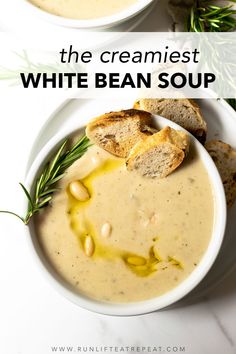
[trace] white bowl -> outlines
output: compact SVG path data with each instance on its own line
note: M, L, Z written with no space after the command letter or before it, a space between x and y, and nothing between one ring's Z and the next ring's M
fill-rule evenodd
M47 12L39 8L31 3L27 0L22 0L25 7L32 15L36 15L49 22L59 25L67 27L79 28L84 29L103 29L107 28L112 27L126 21L142 12L148 8L153 2L158 0L139 0L134 4L129 6L123 10L119 12L109 16L102 17L95 19L86 19L82 20L76 19L72 19L54 15Z
M77 292L59 276L50 264L39 245L36 234L34 224L32 219L26 230L30 245L31 252L45 275L53 286L64 296L79 306L95 312L109 315L124 316L137 315L147 313L161 309L174 303L181 299L197 286L211 268L219 252L224 236L226 221L226 203L224 189L219 174L213 161L205 149L191 134L191 143L196 149L208 172L212 187L215 204L215 211L214 222L211 240L205 253L199 264L189 276L181 283L177 287L162 295L145 301L122 304L115 304L98 301L87 297ZM30 169L26 179L26 186L31 188L40 170L53 152L54 152L65 138L78 129L83 129L83 123L78 123L68 131L62 131L52 138L39 153ZM157 116L153 116L158 127L161 128L168 125L176 129L185 131L180 126L164 118ZM27 201L23 207L27 210Z

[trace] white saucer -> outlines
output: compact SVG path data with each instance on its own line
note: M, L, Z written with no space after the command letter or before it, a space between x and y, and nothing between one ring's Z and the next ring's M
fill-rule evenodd
M97 115L114 110L118 110L132 107L134 98L130 97L126 102L118 100L111 101L103 100L83 100L77 99L65 101L61 104L47 120L38 135L32 148L28 161L28 170L35 157L49 139L57 133L62 128L68 131L78 121L81 119L85 121L91 118L91 107L96 106ZM221 281L236 265L236 217L236 203L228 212L227 228L222 248L218 257L214 265L208 274L197 288L183 300L178 304L180 305L187 301L192 301L199 297L204 296L210 289ZM213 139L220 139L230 144L236 149L235 135L236 137L236 112L223 100L205 99L207 100L198 100L198 103L208 124L208 140Z

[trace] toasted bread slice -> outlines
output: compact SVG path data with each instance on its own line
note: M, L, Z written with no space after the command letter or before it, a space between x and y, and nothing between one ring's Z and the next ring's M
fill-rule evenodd
M110 112L96 118L87 125L86 134L92 142L96 144L105 150L119 157L127 157L131 149L136 143L152 133L151 123L152 117L150 113L139 110L130 109L117 112Z
M236 198L236 151L229 145L221 141L217 140L213 140L206 143L205 147L211 156L215 163L220 173L225 190L226 198L228 206L232 206Z
M184 132L175 130L169 127L166 127L159 132L148 137L144 140L136 144L129 154L127 161L127 170L137 170L142 175L148 177L156 177L161 178L165 177L175 170L182 162L188 150L189 144L189 136Z
M145 110L153 114L157 114L162 116L178 124L187 130L191 133L202 143L204 143L206 139L207 129L207 125L202 115L199 107L193 100L187 99L141 99L136 101L133 108L138 109Z

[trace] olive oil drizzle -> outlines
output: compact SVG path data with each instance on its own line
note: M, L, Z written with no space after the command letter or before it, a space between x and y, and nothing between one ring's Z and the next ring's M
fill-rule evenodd
M69 203L68 214L70 221L70 226L80 242L80 246L84 248L85 241L86 237L91 236L93 239L95 245L95 249L92 257L103 258L114 262L117 259L122 259L130 270L134 272L137 276L146 277L158 270L159 263L168 263L180 269L183 269L181 263L170 256L167 261L161 259L161 258L154 249L154 245L151 245L148 257L147 258L121 249L117 247L109 245L109 246L103 244L97 235L94 227L90 220L86 216L86 209L92 201L94 193L93 184L94 179L107 173L109 173L118 168L125 168L125 163L124 159L109 159L104 162L81 181L88 191L90 196L90 199L86 201L77 201L72 195L67 187L68 203ZM159 238L154 234L153 239L154 244Z

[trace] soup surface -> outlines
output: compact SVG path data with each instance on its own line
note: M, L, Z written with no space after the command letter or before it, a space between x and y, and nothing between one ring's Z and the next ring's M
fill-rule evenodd
M172 289L182 282L197 266L208 246L212 232L214 213L214 202L211 187L205 167L195 152L191 152L182 165L174 173L163 179L144 178L134 172L127 171L124 159L119 159L93 145L84 156L70 167L60 183L61 190L53 197L53 204L45 209L35 220L39 241L45 255L59 275L77 291L89 297L110 302L129 302L143 300L158 296ZM71 182L77 180L81 181L90 193L90 199L84 202L78 201L70 194L68 186ZM94 254L89 258L85 253L84 244L87 235L91 236L95 246ZM105 238L101 231L105 223L110 225L110 233Z
M43 10L58 16L75 19L93 19L108 16L114 14L123 10L129 6L137 2L137 0L29 0L30 2Z

